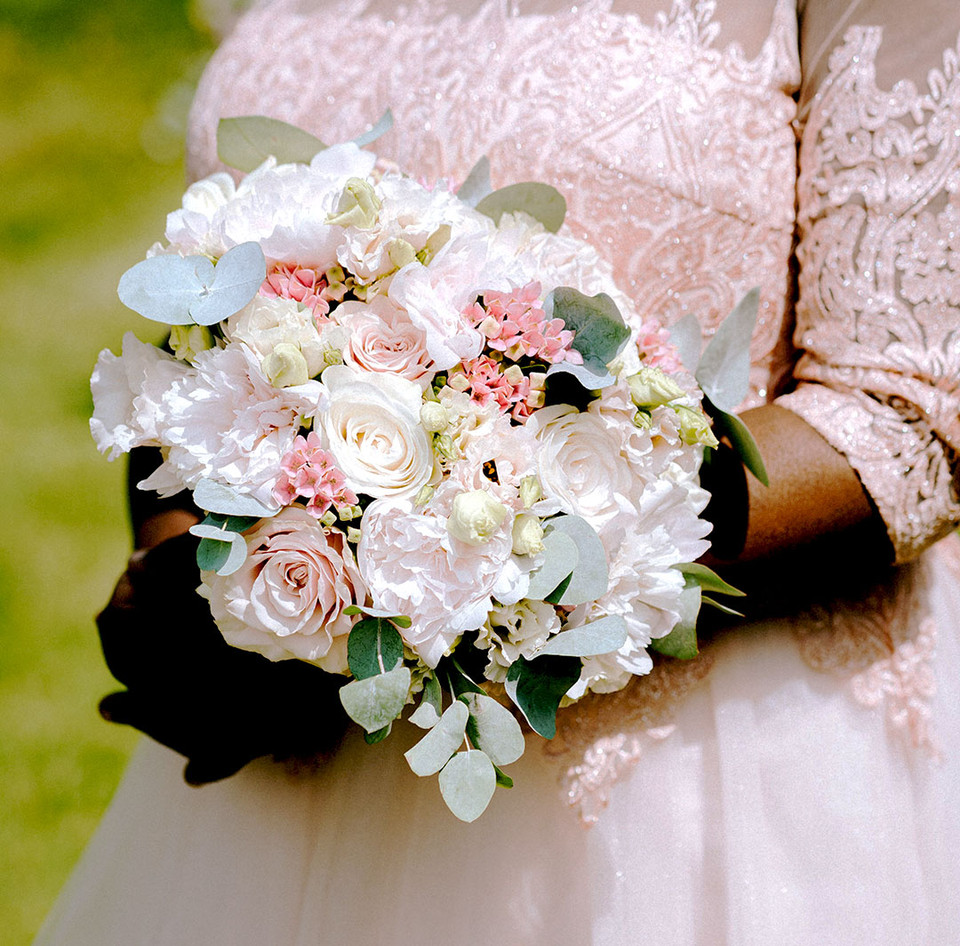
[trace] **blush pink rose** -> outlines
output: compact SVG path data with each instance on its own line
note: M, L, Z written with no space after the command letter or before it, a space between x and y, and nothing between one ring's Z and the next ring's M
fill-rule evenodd
M260 653L272 660L298 658L334 673L347 673L347 638L356 618L343 613L347 605L364 604L368 595L352 552L341 532L334 530L325 531L303 507L290 506L246 536L248 556L242 568L227 577L204 571L200 593L209 600L213 617L229 645Z

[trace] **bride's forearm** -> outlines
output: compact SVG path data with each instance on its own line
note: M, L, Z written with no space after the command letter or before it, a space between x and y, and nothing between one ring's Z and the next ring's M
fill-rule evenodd
M876 578L893 560L893 552L883 522L847 461L801 418L776 404L747 411L741 416L757 442L766 465L770 485L765 487L745 470L731 451L721 449L704 469L702 480L714 496L705 515L714 523L713 548L704 561L748 593L745 609L750 617L804 606Z

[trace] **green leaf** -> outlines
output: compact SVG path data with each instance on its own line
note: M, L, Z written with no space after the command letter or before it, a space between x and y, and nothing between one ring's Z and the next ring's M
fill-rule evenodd
M714 432L718 439L726 436L746 468L765 486L769 486L769 480L759 448L750 431L738 416L721 410L705 397L704 408L714 418Z
M562 697L580 677L581 661L576 657L547 655L528 662L522 655L509 668L505 689L508 695L519 708L532 728L545 738L552 739L556 733L556 714Z
M678 350L681 361L686 370L695 375L699 363L702 349L702 330L695 314L689 313L671 326L669 330L670 341Z
M597 373L585 364L577 365L567 362L560 362L550 366L545 374L549 378L559 374L570 374L587 392L598 391L610 386L616 382L615 376L605 369L602 373Z
M424 686L420 704L410 717L410 722L424 729L431 729L440 718L442 713L442 690L439 680L433 672L424 678Z
M373 143L389 131L394 126L394 119L391 109L388 108L377 122L368 131L363 133L352 139L354 144L361 148ZM319 150L325 150L322 146Z
M352 681L341 688L339 694L342 705L349 716L369 733L373 733L385 727L400 715L407 700L411 679L410 669L402 665L386 673L359 680Z
M733 411L745 398L749 389L750 356L749 347L756 321L759 299L759 287L750 290L722 322L704 350L695 374L700 386L713 404L724 411Z
M701 589L693 578L688 577L680 601L680 621L667 636L651 640L650 648L667 656L683 659L691 659L699 653L696 631L696 624L701 602Z
M381 618L369 618L356 623L348 636L348 663L351 672L356 679L361 680L391 671L403 661L403 641L398 631L390 622Z
M719 602L711 597L706 595L701 595L701 601L702 605L706 605L720 611L725 614L743 618L745 615L741 612Z
M276 515L281 507L269 507L253 497L211 479L201 479L194 490L193 501L201 510L226 516L246 516L260 518L267 518Z
M465 822L472 822L481 815L488 805L496 789L496 773L493 763L485 753L480 750L474 749L457 753L449 760L440 773L439 783L442 796L449 809L456 817Z
M374 732L364 732L364 739L367 744L372 745L379 743L388 737L392 729L392 723L391 723L381 729Z
M594 656L616 652L627 639L627 629L624 619L618 615L609 615L582 626L562 631L550 639L537 653L536 658L546 655L581 657Z
M490 162L486 156L482 156L473 167L457 191L457 197L469 206L476 207L479 202L492 193L492 187L490 177Z
M609 573L605 549L595 529L582 517L571 515L561 515L549 520L547 534L560 533L570 538L576 546L577 556L570 581L558 600L558 604L574 606L595 600L607 592L609 581ZM546 533L543 541L546 547Z
M245 116L219 119L217 135L217 146L218 156L223 163L244 172L253 171L270 156L275 157L278 163L301 163L308 164L317 153L326 149L326 144L307 132L287 123L263 116Z
M552 604L558 604L569 586L573 576L572 572L549 594L542 600Z
M496 766L508 765L518 760L524 751L525 742L522 730L517 720L510 711L492 698L483 694L467 693L460 698L469 710L469 718L467 722L466 731L473 745L485 752Z
M562 530L551 530L544 535L543 562L537 570L531 574L527 597L533 600L545 600L572 572L578 561L578 554L576 542Z
M200 524L206 526L213 526L224 531L239 533L245 532L260 521L260 517L250 516L227 516L209 513Z
M525 182L508 186L492 192L476 203L476 210L492 219L498 226L504 213L522 212L536 219L550 232L556 233L562 224L566 213L566 201L558 191L549 185L537 182Z
M548 317L562 319L567 329L575 331L572 347L583 356L584 364L594 374L604 376L607 372L607 366L621 350L629 337L630 332L612 298L603 293L590 297L570 287L559 287L549 294L543 305Z
M412 747L404 755L412 771L419 776L424 777L438 773L448 762L463 742L469 717L468 707L460 701L454 701L443 714L438 722Z
M233 574L243 565L247 555L246 540L236 532L227 531L212 524L201 523L190 527L190 533L200 538L197 553L197 563L202 571L213 571L222 576Z
M467 693L483 693L482 688L467 674L456 660L452 659L449 662L448 679L448 683L456 699Z
M702 590L739 597L745 596L744 592L727 583L711 569L699 563L682 563L675 567L685 575L695 580Z
M496 783L497 786L509 789L514 787L514 782L512 778L504 773L500 768L495 765Z

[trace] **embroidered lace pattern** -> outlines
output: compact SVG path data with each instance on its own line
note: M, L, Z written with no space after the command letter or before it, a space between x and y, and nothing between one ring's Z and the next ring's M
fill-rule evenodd
M960 518L960 416L957 409L960 386L960 186L960 44L944 53L942 69L931 71L926 91L902 81L888 91L877 89L874 66L882 34L878 28L853 27L831 57L829 74L813 99L802 139L799 182L800 268L796 342L804 352L794 373L804 384L781 402L802 416L849 459L880 511L901 562L911 559L934 538L946 534Z
M794 2L776 0L768 39L752 60L735 45L718 48L714 0L675 0L671 12L650 23L611 10L609 0L591 0L548 17L517 14L502 0L485 0L471 17L437 13L421 0L386 17L365 11L365 0L337 4L337 29L329 29L326 5L274 0L248 14L212 60L195 99L187 151L194 178L217 170L215 129L221 115L266 114L299 125L328 141L348 140L392 108L397 126L375 146L380 154L420 177L462 179L481 153L489 156L497 185L536 178L557 185L569 200L568 225L610 257L620 286L638 299L640 313L670 322L692 311L711 329L752 285L762 283L761 315L753 343L750 406L777 395L794 367L791 264L796 216L795 92L800 81ZM903 83L887 94L876 89L872 64L880 34L857 28L833 55L830 75L814 100L801 152L801 302L796 342L803 351L801 389L782 400L849 456L884 516L904 560L960 515L951 468L960 443L956 406L960 345L943 313L960 302L960 201L957 56L951 51L924 94ZM932 745L926 709L934 634L918 603L922 581L907 570L907 586L833 612L823 608L794 624L801 651L811 667L846 676L858 702L880 709L918 744ZM710 648L695 662L664 661L619 693L587 698L561 712L558 737L544 749L561 764L566 798L588 823L596 820L612 788L651 743L670 734L673 707L710 672Z

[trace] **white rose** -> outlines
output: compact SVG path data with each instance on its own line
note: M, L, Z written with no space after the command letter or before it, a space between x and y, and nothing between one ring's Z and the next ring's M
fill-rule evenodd
M329 396L329 408L317 417L327 446L343 472L348 486L355 492L375 497L412 498L434 478L435 460L429 437L420 424L421 391L417 385L403 378L387 374L358 372L344 365L335 365L324 370L322 380Z
M344 363L360 371L392 373L416 383L422 390L429 386L435 374L435 368L426 347L426 336L423 330L414 325L405 312L394 305L384 296L376 296L367 304L352 301L341 304L336 311L336 320L349 335L341 353Z
M291 505L263 523L246 537L249 554L242 568L227 577L204 571L200 593L209 600L213 616L226 641L233 646L262 654L272 660L297 658L317 665L330 672L347 673L347 638L356 619L343 613L347 606L366 603L366 591L356 561L341 531L325 531L303 507Z
M297 347L305 359L308 376L315 377L325 367L324 350L312 309L302 307L294 300L283 298L270 298L258 294L247 306L227 321L226 332L229 339L245 344L258 355L261 361L269 357L279 344L288 344Z
M635 490L634 475L629 464L621 455L621 440L616 430L612 429L596 414L578 411L567 405L554 405L536 412L526 426L535 433L539 445L538 458L540 482L546 497L558 500L565 511L582 516L598 529L621 513L632 509L631 497Z

